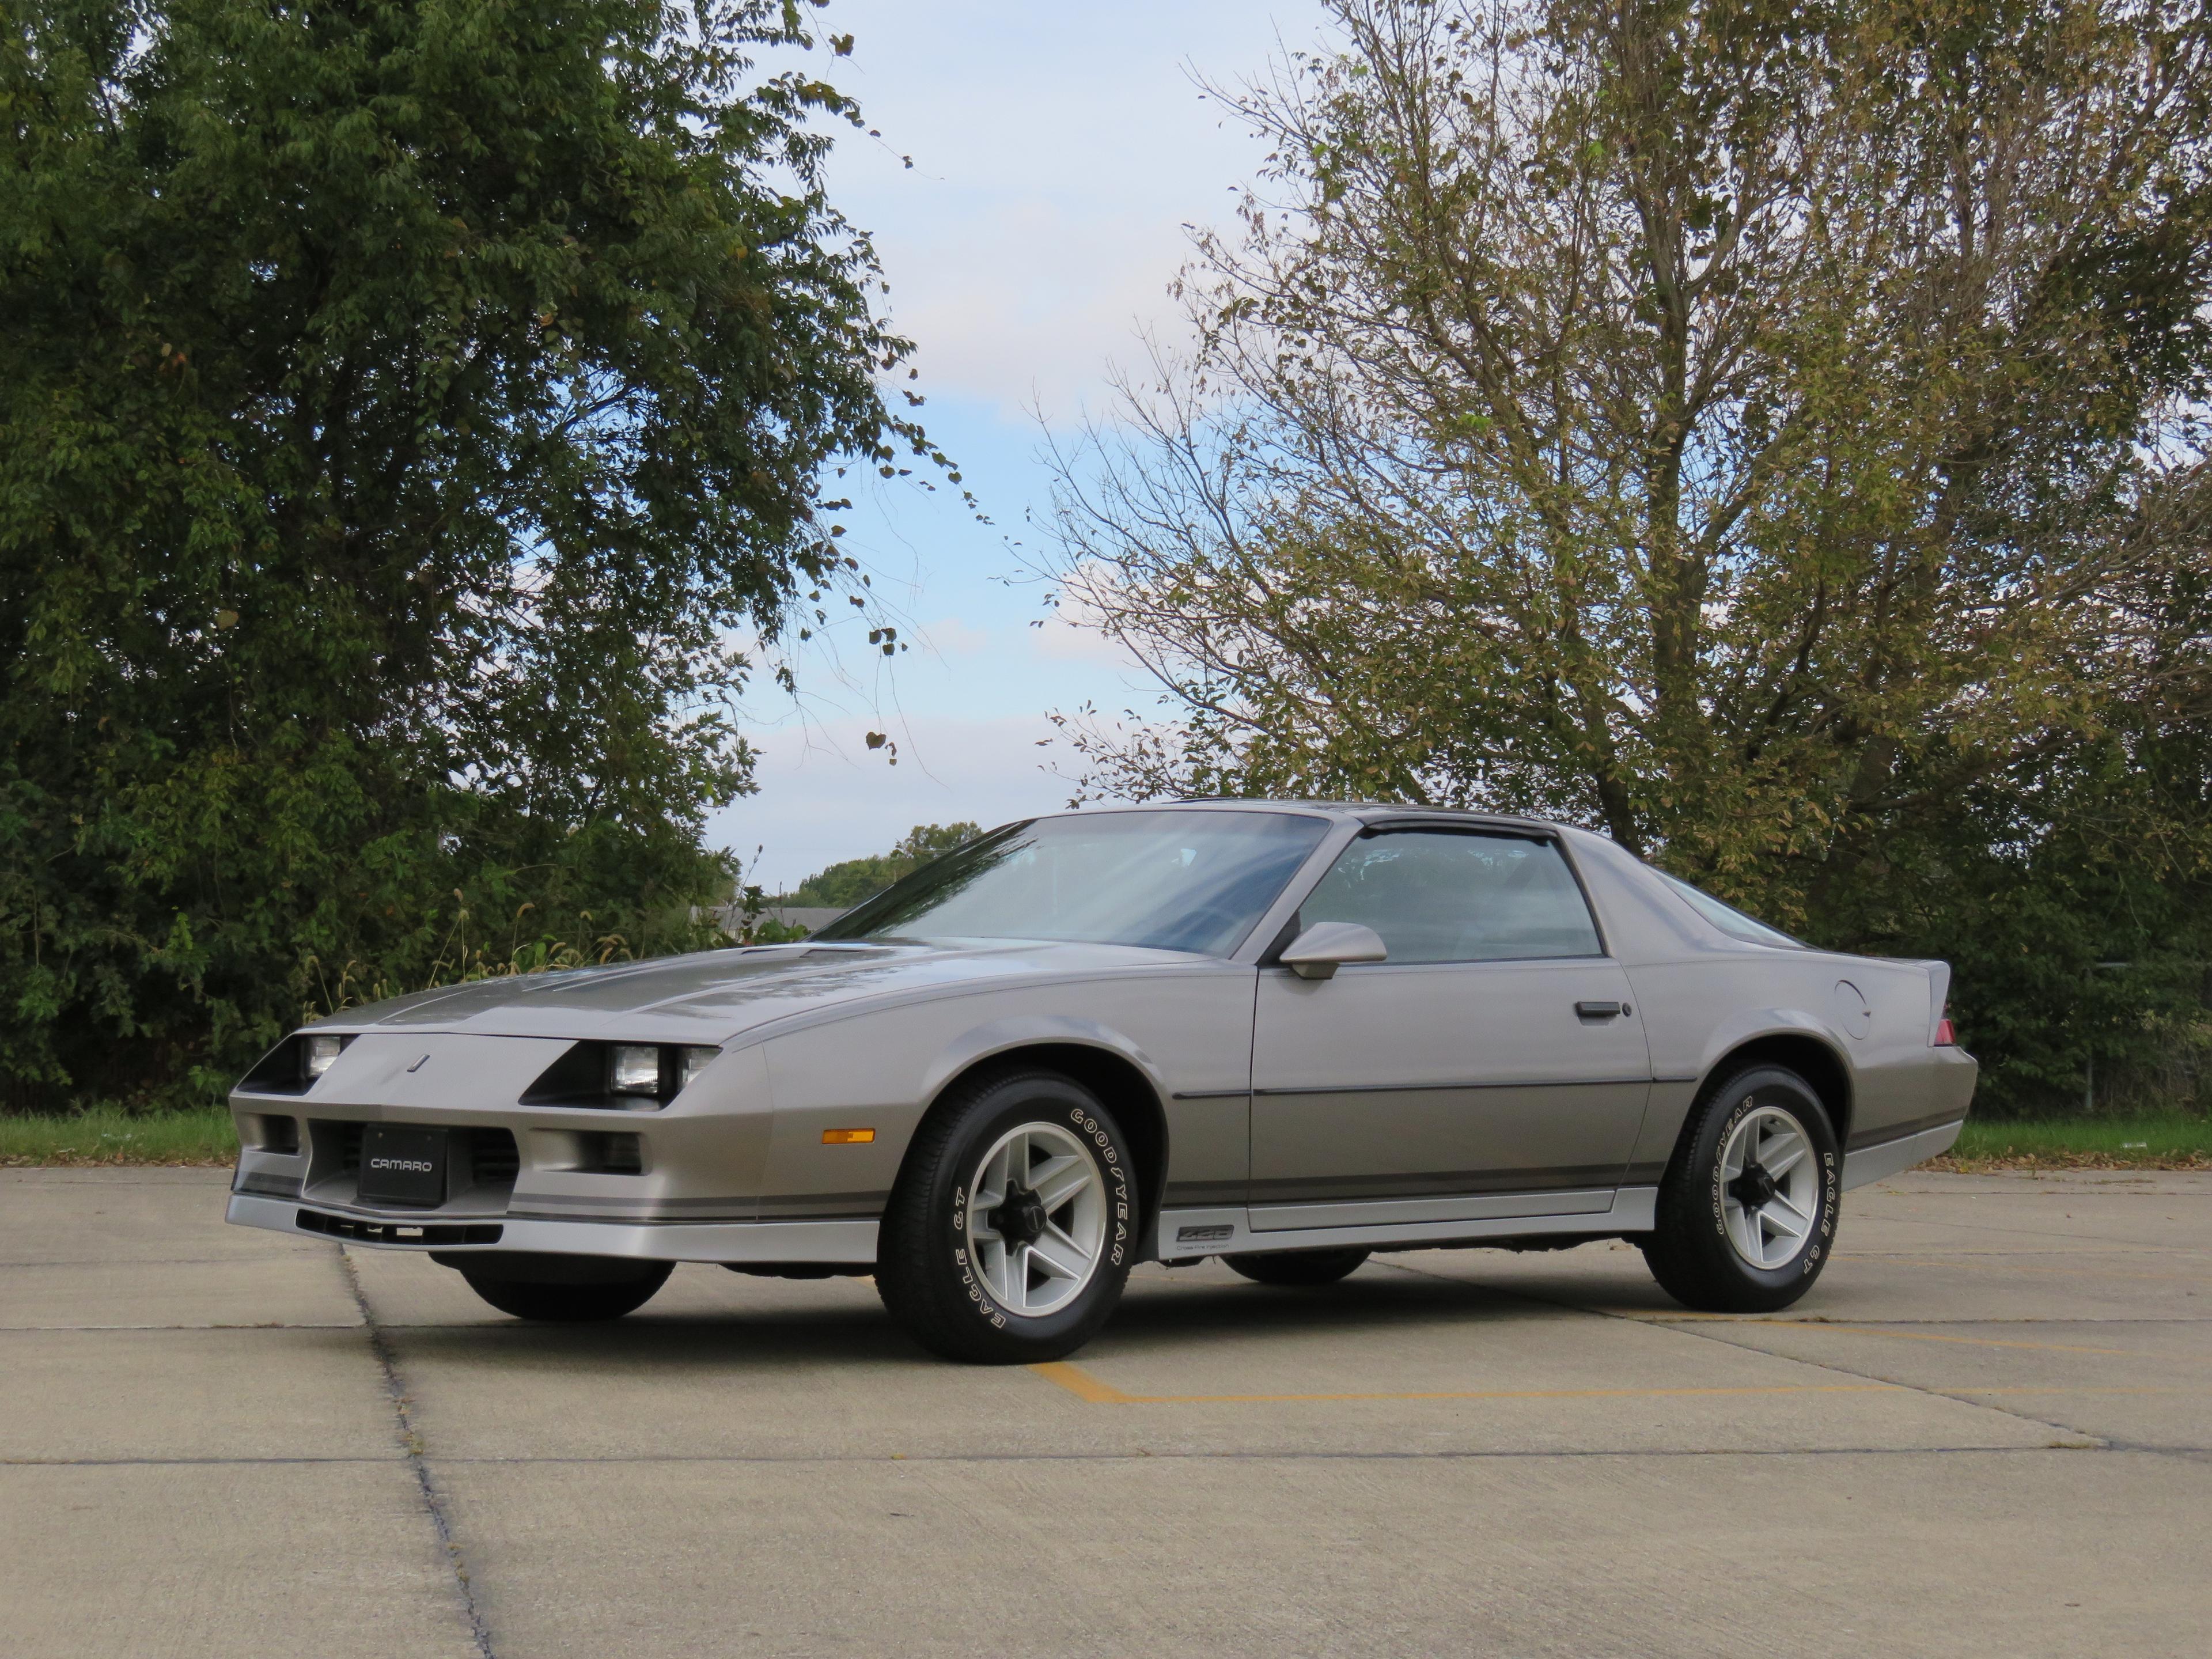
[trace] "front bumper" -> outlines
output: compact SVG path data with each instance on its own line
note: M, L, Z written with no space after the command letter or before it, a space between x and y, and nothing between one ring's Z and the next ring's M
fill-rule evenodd
M712 1263L811 1264L872 1264L877 1258L878 1223L875 1219L652 1224L505 1218L495 1215L453 1216L433 1212L372 1211L234 1192L225 1218L234 1224L313 1237L337 1237L370 1248L447 1251L495 1250Z

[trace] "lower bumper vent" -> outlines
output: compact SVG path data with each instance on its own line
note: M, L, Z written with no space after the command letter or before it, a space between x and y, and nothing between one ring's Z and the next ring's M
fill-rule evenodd
M480 1186L504 1186L512 1188L519 1172L520 1160L515 1136L507 1128L481 1128L460 1132L465 1138L474 1182Z
M412 1224L374 1222L330 1214L302 1208L296 1212L295 1224L303 1231L358 1242L430 1247L493 1244L501 1241L504 1228L499 1224Z

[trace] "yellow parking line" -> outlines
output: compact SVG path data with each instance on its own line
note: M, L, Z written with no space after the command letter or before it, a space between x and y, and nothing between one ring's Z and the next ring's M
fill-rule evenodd
M1093 1376L1074 1364L1062 1361L1036 1364L1030 1366L1030 1370L1090 1403L1124 1404L1135 1402L1131 1396Z

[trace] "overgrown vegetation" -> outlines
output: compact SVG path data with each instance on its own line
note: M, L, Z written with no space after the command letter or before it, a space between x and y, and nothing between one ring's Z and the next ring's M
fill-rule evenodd
M348 0L300 9L249 0L21 0L0 32L0 1103L207 1100L301 1013L450 978L683 948L734 872L700 842L705 815L750 786L731 702L782 633L862 592L817 485L833 461L891 468L895 447L927 447L878 389L907 350L872 310L873 252L823 196L820 123L858 118L849 101L786 56L812 41L787 0Z
M962 821L950 825L916 825L886 854L836 863L810 877L782 902L793 906L851 908L886 888L921 865L981 836L981 825Z
M1070 599L1156 672L1170 709L1164 725L1068 716L1091 793L1140 799L1181 793L1356 796L1523 810L1579 821L1818 944L1954 963L1954 1013L1996 1109L2057 1109L2080 1098L2087 1071L2116 1102L2197 1098L2212 951L2212 545L2204 418L2212 342L2212 27L2195 0L1888 0L1811 8L1778 0L1333 0L1334 49L1291 57L1268 82L1218 94L1272 146L1236 232L1203 237L1183 285L1198 344L1127 388L1123 420L1061 447L1060 576Z

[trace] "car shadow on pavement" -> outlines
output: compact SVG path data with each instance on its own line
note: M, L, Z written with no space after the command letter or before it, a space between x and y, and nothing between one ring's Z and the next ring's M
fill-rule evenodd
M467 1322L385 1323L382 1328L410 1359L484 1363L500 1368L586 1370L613 1374L667 1372L690 1368L769 1370L846 1364L935 1363L891 1322L861 1281L778 1287L775 1304L644 1310L613 1323L570 1326L529 1323L491 1314ZM1139 1276L1097 1342L1117 1353L1204 1349L1212 1338L1248 1346L1255 1336L1284 1340L1519 1324L1557 1319L1570 1311L1562 1303L1500 1285L1368 1269L1336 1285L1291 1289L1156 1273Z
M1324 1287L1281 1288L1244 1283L1134 1284L1101 1340L1111 1340L1118 1349L1203 1342L1211 1333L1247 1340L1257 1334L1291 1336L1509 1324L1556 1318L1564 1311L1558 1304L1492 1284L1390 1273L1368 1269L1343 1282Z
M389 1337L409 1359L474 1360L503 1368L547 1366L613 1372L669 1372L689 1367L801 1367L909 1360L922 1352L878 1308L848 1310L824 1308L814 1313L789 1309L768 1314L734 1312L720 1316L688 1314L656 1319L647 1311L610 1324L562 1326L495 1318L482 1324L386 1328Z

